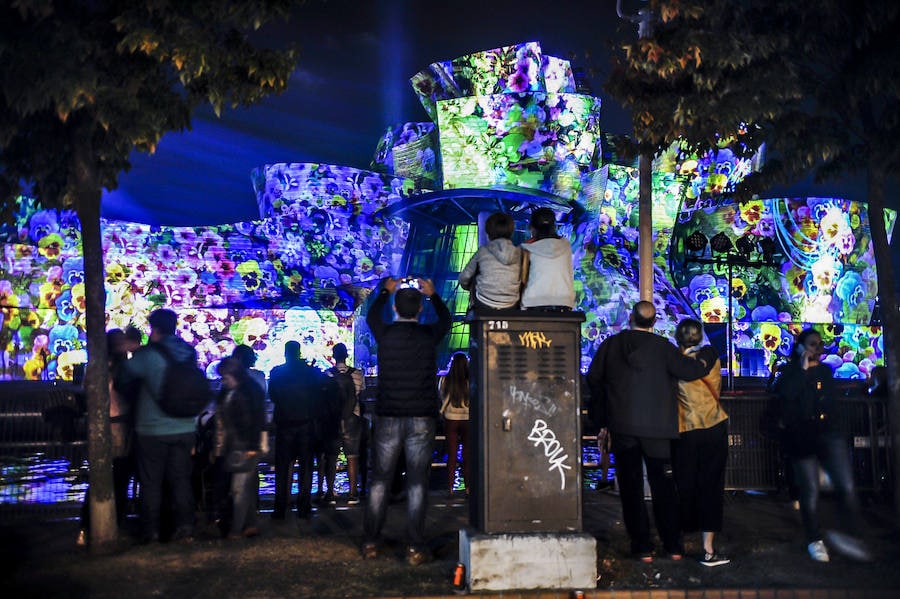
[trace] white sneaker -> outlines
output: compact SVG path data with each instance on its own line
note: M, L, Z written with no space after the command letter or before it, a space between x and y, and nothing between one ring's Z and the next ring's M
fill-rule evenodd
M816 561L821 562L829 562L830 560L828 551L825 544L821 539L808 544L808 551L811 558Z

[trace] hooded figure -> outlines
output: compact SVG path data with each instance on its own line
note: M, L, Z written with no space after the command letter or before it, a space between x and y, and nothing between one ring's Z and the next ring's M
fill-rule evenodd
M555 214L550 208L538 208L532 214L530 220L531 238L521 246L525 254L526 283L522 292L521 305L523 309L571 310L575 304L573 255L569 241L560 237L556 231Z
M485 222L485 231L490 241L479 248L460 273L459 282L462 288L474 293L475 300L472 305L496 309L513 308L518 305L521 280L521 250L510 241L516 227L513 220L507 213L498 212L490 215Z

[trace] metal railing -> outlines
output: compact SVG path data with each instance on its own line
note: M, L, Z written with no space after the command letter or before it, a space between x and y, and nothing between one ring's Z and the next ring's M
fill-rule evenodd
M0 522L26 517L39 519L76 516L87 483L86 420L77 387L42 382L14 383L0 383ZM729 456L726 474L726 488L730 490L778 491L786 486L783 463L777 444L759 433L759 420L769 398L762 389L745 389L725 394L721 400L729 416ZM860 490L887 496L891 489L890 432L885 401L868 397L858 387L845 386L838 402L839 427L849 440L856 482ZM584 434L583 466L586 478L596 478L596 437ZM435 445L433 466L442 470L446 465L443 435L439 435Z
M721 399L723 407L729 415L728 431L729 451L725 482L727 490L779 491L787 486L784 463L777 442L764 436L760 431L760 420L770 396L761 389L745 389L723 394ZM854 385L839 386L842 394L838 400L838 427L849 441L854 474L858 489L883 495L889 494L891 487L891 471L890 434L886 402L866 395ZM592 460L596 452L584 452L589 458L582 463L586 471L598 468L598 464ZM585 446L595 446L596 436L586 435L582 438Z

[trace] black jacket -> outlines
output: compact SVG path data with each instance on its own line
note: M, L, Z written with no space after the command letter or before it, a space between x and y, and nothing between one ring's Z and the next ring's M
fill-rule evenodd
M219 404L219 409L222 425L225 431L226 450L259 450L260 434L266 425L265 400L265 394L256 382L248 378L232 391L222 388Z
M781 422L785 428L782 438L782 449L791 457L804 457L816 453L817 443L820 438L836 432L835 422L836 400L833 373L830 367L821 363L811 367L804 371L797 358L784 366L774 384L774 390L779 400Z
M607 427L611 433L647 438L675 439L679 436L678 417L677 380L696 380L707 373L717 357L712 347L702 348L696 359L684 355L669 341L654 333L635 330L626 330L608 338L601 344L590 365L587 378L592 397L591 418L598 427Z
M295 426L310 422L317 414L317 406L323 392L324 376L321 371L302 360L297 359L271 369L268 391L274 406L273 420L277 426Z
M383 313L390 295L386 290L381 290L369 310L366 320L378 345L378 383L375 413L382 416L405 417L437 417L440 404L437 388L437 346L450 329L451 317L449 310L437 294L430 297L438 318L436 322L427 324L401 321L388 324L384 322Z

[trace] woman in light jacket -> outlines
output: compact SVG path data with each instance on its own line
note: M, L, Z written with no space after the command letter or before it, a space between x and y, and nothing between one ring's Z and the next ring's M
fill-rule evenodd
M467 491L470 482L469 475L469 368L467 355L457 352L452 357L448 371L441 383L441 395L442 399L441 414L443 418L447 452L448 493L452 494L454 489L455 475L458 463L458 454L461 447L462 453L462 470L463 478Z

